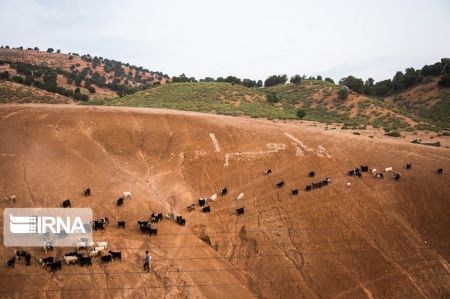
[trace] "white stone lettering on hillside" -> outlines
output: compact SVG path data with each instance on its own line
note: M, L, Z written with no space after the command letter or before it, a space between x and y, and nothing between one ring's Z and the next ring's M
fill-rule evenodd
M216 138L214 133L210 133L209 135L211 139L213 145L216 152L220 152L220 149L219 144Z
M265 151L240 152L233 153L229 153L225 154L225 158L224 167L226 167L230 165L230 161L231 159L235 159L239 160L245 158L252 158L258 156L267 155L279 152L279 151L286 150L287 147L286 144L272 143L267 143L266 146L269 150Z

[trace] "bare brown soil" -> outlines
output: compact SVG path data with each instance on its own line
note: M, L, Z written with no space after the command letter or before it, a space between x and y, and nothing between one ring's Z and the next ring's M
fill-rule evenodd
M279 122L156 109L85 107L69 105L2 105L0 111L0 195L16 194L18 201L14 207L57 207L68 197L74 207L92 207L95 217L108 216L111 222L106 231L95 234L95 239L109 242L108 249L122 251L123 261L102 266L95 260L93 267L66 266L54 276L38 264L37 259L46 256L41 248L24 248L32 252L32 266L19 262L13 270L0 264L0 298L143 298L147 297L234 298L442 298L450 296L450 186L449 182L450 150L411 144L403 139L361 136L313 127L311 123ZM152 211L172 212L185 216L188 223L184 228L167 219L156 225L159 235L150 237L138 232L136 221L148 219ZM379 181L366 173L362 178L346 177L347 170L362 164L375 168L392 167L403 175L398 183L389 176ZM216 193L227 185L230 194L210 204L212 213L188 212L184 209L198 198ZM334 178L330 186L304 193L305 185L326 177ZM142 272L144 250L151 250L153 271L149 274ZM131 191L134 197L119 208L115 208L115 201L123 191ZM0 259L5 262L13 253L13 249L0 246ZM92 188L93 196L85 199L81 194L85 185ZM114 227L115 220L127 220L127 228L123 230ZM56 257L74 249L66 248L52 252ZM245 207L245 215L236 216L235 208ZM299 196L291 198L290 189L301 189ZM287 185L277 190L275 184L283 179ZM246 195L242 201L234 200L241 191ZM273 169L273 176L262 175L267 168ZM306 177L310 170L316 171L316 178ZM413 164L412 170L403 169L407 161ZM435 174L438 167L444 168L444 175ZM1 209L9 205L2 200Z

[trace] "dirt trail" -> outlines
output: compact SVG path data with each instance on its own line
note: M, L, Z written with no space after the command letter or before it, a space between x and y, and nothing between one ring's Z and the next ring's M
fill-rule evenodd
M450 149L412 145L406 141L380 137L372 139L291 122L287 123L157 109L30 105L0 105L0 197L15 193L18 199L17 207L57 207L68 197L74 207L92 207L95 217L108 216L112 224L105 231L96 233L95 240L107 240L111 250L122 251L123 261L101 266L96 260L93 267L66 266L53 277L36 262L46 255L40 248L32 249L32 266L27 267L20 261L13 270L0 265L0 298L80 297L121 298L137 297L252 298L301 298L442 298L450 295L450 187L449 183ZM155 225L159 235L150 237L140 234L135 221L148 219L152 211L184 215L187 221L185 228L167 220ZM390 166L403 174L399 183L388 176L382 181L364 173L362 178L348 177L345 172L360 164L379 169ZM185 208L199 198L219 192L225 185L230 193L210 204L212 213L202 213L199 208L189 214ZM145 250L151 250L155 273L143 274L142 266ZM330 185L310 192L304 192L305 186L326 177L334 179ZM131 191L134 196L120 208L115 207L115 201L123 191ZM3 262L10 257L14 248L0 247L0 258ZM93 197L83 198L81 192L86 185L93 189ZM118 219L128 222L125 231L113 226ZM244 206L245 214L237 216L234 209ZM274 171L270 177L262 174L268 167ZM287 184L278 190L274 185L282 180ZM300 189L299 196L290 196L291 189ZM437 167L445 168L443 176L435 173ZM246 195L240 202L235 199L241 191ZM413 164L412 170L403 169L407 161ZM316 178L306 176L312 170L316 171ZM8 206L3 200L0 205L2 210ZM72 249L57 250L59 255Z

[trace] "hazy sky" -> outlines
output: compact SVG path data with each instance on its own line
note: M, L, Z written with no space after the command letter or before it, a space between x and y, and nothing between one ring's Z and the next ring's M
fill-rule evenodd
M196 77L233 75L255 79L263 79L272 74L300 74L329 76L336 80L350 74L365 78L371 76L377 80L392 77L395 71L411 66L418 67L438 61L442 57L450 57L450 0L340 0L289 1L239 0L217 1L213 0L147 1L80 1L44 0L40 1L0 0L2 15L0 19L0 44L12 46L37 47L44 49L51 47L67 52L87 53L139 65L173 75L184 73Z

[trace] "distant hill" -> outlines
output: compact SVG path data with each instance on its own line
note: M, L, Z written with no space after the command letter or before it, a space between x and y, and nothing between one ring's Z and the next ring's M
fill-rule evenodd
M157 85L165 84L169 77L159 72L150 71L142 67L133 66L122 62L94 56L87 55L56 53L51 48L47 51L40 51L32 49L25 50L20 48L12 49L0 48L0 79L12 81L21 84L31 86L78 100L85 101L95 98L107 98L129 94Z
M276 119L303 119L328 123L341 123L344 129L363 129L368 126L393 131L431 130L435 131L450 130L450 77L450 59L444 58L434 64L425 66L421 69L408 68L404 72L397 72L393 78L376 82L370 78L365 81L353 76L343 77L337 85L330 78L293 76L287 85L287 75L273 75L266 79L263 86L262 80L241 79L233 76L214 78L207 77L198 81L193 77L188 77L183 74L171 78L167 75L117 61L89 55L79 55L75 53L64 54L54 50L40 51L38 49L0 48L0 103L14 102L79 103L97 105L128 106L165 108L231 115L238 115Z
M436 83L443 77L439 76L426 81L387 98L384 101L395 106L401 107L412 114L434 123L439 127L444 128L450 128L450 88L446 87L441 87Z
M252 117L264 117L276 119L296 119L300 118L328 123L343 123L345 128L363 129L368 125L385 128L387 130L412 130L417 126L430 126L430 124L379 99L361 95L351 91L346 99L339 99L338 92L342 88L332 83L319 80L305 80L300 85L290 84L282 84L266 88L248 88L241 85L219 82L173 83L139 92L125 97L91 101L90 104L118 106L126 106L164 108L232 115L246 115Z

